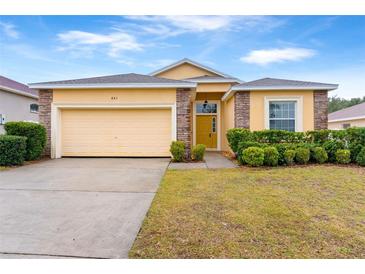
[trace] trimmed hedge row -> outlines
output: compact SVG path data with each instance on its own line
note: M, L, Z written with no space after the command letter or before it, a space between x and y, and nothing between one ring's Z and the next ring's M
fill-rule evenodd
M243 155L245 150L252 147L263 149L270 147L267 157L272 154L275 148L278 154L277 165L291 165L295 162L299 164L305 164L309 162L322 163L328 162L345 164L351 162L365 166L365 128L352 128L337 131L333 130L327 130L309 131L304 133L300 132L291 132L279 130L267 130L251 132L246 129L237 128L227 131L227 137L228 141L231 148L235 153L240 164L250 164L244 159ZM263 164L271 166L275 165L275 161L264 158ZM246 151L246 160L248 157Z
M20 165L24 162L26 153L26 144L27 138L25 137L6 135L0 135L0 166L7 166Z
M33 160L37 159L41 157L45 147L47 138L45 126L36 123L30 122L23 122L7 122L4 127L6 131L6 135L22 136L27 138L26 141L26 149L25 160Z

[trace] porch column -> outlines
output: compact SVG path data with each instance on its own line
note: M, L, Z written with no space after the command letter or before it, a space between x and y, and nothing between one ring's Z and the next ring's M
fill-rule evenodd
M234 118L235 116L234 122L235 128L243 128L250 129L250 92L248 91L239 91L235 93L234 104Z
M47 141L45 149L43 154L46 156L50 156L51 154L51 106L53 99L53 92L52 90L48 90L42 89L43 90L39 90L39 121L46 129L47 137Z
M316 130L323 129L327 129L328 127L328 91L326 90L317 90L313 91L314 112L314 129Z
M192 109L191 98L192 94L190 89L176 89L176 104L177 126L176 124L177 132L177 140L185 142L186 149L185 156L190 159L192 139Z

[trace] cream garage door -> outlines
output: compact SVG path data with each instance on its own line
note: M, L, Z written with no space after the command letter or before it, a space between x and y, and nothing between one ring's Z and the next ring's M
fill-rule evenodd
M170 156L169 149L171 141L171 109L68 109L61 111L61 136L62 156Z

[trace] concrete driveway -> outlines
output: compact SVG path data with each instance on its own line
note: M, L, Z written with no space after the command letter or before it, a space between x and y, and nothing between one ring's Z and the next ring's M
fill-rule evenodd
M50 258L61 257L100 258L126 258L146 214L170 159L156 158L152 159L114 158L65 158L52 160L0 172L0 258Z

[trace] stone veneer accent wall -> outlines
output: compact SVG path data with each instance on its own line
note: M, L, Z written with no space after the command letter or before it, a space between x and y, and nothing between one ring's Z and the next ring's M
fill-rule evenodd
M249 129L250 127L250 92L248 91L239 91L235 93L234 110L235 119L234 122L236 128L244 128Z
M45 126L47 133L47 142L46 147L44 153L45 156L50 156L51 154L51 104L53 100L53 91L51 90L39 90L39 120L41 124Z
M177 130L177 140L185 142L186 148L186 157L190 157L192 138L192 110L191 97L191 93L190 89L177 89L176 94L176 100Z
M328 127L328 91L326 90L320 90L318 91L314 91L313 93L314 105L314 128L315 130L322 129L327 129Z

